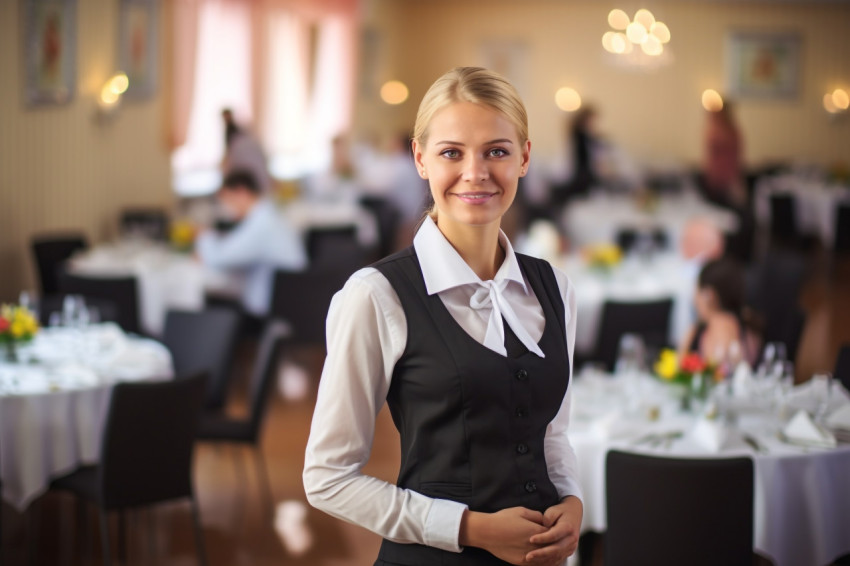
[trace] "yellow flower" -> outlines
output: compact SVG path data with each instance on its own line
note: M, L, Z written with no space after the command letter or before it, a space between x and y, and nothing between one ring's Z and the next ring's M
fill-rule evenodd
M674 378L678 371L678 357L675 351L671 349L663 349L659 358L654 367L655 373L665 379L670 380Z
M25 335L26 329L25 323L19 320L14 320L10 326L10 332L13 338L21 338Z
M182 246L187 246L193 242L195 235L195 229L193 223L186 221L178 221L173 223L170 232L170 238L173 245L184 247Z

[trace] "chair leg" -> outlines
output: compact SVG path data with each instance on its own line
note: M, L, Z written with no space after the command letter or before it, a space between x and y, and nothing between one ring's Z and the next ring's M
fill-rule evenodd
M99 512L101 536L103 560L103 566L111 566L111 555L109 541L109 529L107 512L103 508L99 508Z
M191 506L196 543L198 557L198 561L201 566L207 566L207 560L203 534L198 506L195 496L192 494L191 501Z
M233 444L230 449L231 457L234 467L236 478L237 490L243 491L246 484L246 475L244 460L241 450L242 446L238 444ZM234 526L237 527L242 524L244 515L244 503L246 500L246 494L243 492L241 497L237 495L237 500L233 503L234 515Z
M264 456L261 448L258 444L254 449L255 459L255 465L262 506L266 508L267 517L270 521L274 519L274 501L267 469Z
M127 541L126 534L127 528L126 511L121 509L118 513L118 552L119 562L122 564L127 564Z

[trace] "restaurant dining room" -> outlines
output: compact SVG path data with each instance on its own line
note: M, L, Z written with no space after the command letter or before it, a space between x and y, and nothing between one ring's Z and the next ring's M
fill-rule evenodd
M850 565L850 0L0 0L0 565L418 566Z

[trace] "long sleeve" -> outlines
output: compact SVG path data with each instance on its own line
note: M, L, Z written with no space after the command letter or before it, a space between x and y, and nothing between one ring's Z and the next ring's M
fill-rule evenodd
M356 273L332 300L327 321L327 358L324 366L306 454L303 478L307 497L310 504L336 517L362 526L392 541L404 543L419 543L459 553L458 532L465 505L451 501L431 498L364 474L360 471L369 458L373 440L376 416L385 402L395 364L404 351L407 333L404 312L388 281L376 270L367 268Z
M568 437L568 433L571 405L572 387L568 387L559 412L547 428L544 444L548 473L561 498L572 495L582 499L582 494L580 486L577 481L578 474L576 456ZM575 291L565 275L555 268L554 271L564 301L567 337L567 347L571 368L571 377L573 374L572 370L576 328L576 315L577 311Z

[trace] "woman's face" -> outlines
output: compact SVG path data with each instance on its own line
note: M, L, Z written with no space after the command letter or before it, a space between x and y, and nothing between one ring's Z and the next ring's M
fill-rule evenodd
M428 180L438 214L438 223L442 228L451 223L480 226L498 223L515 198L519 178L526 174L529 160L530 141L519 141L516 127L508 118L489 108L469 102L455 102L441 109L433 117L428 127L428 143L423 146L414 141L414 157L421 177Z

